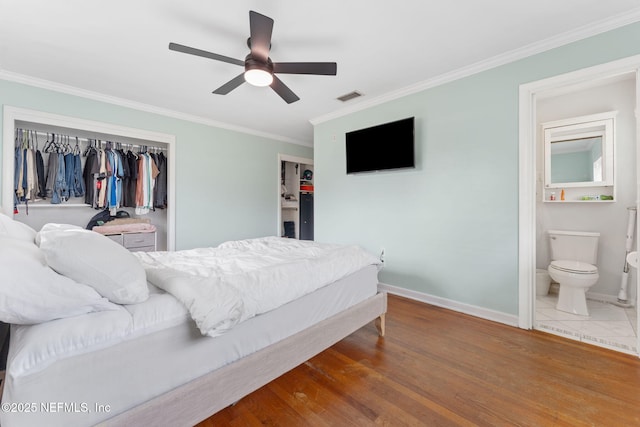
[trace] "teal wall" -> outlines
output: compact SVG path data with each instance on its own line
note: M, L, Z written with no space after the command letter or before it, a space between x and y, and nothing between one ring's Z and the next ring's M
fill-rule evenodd
M640 54L640 24L634 24L501 66L361 111L316 125L314 132L314 164L316 172L315 223L316 240L359 244L376 253L385 248L386 264L379 278L384 283L512 315L518 312L518 119L519 85L633 55ZM410 116L416 117L416 170L350 175L345 174L345 132Z
M278 153L309 158L313 156L311 148L149 113L8 81L0 80L0 105L6 105L175 135L176 139L176 249L215 245L225 240L272 235L277 232L278 186L279 180Z

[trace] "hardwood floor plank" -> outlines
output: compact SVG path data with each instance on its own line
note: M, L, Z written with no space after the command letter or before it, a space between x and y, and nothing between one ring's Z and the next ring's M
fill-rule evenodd
M394 296L389 296L385 337L379 337L374 324L366 326L327 350L200 424L200 427L236 425L313 426L375 425L412 426L640 426L640 358L536 331L527 331Z
M343 393L334 389L330 384L318 380L318 371L313 365L313 359L284 375L283 381L276 382L287 392L295 396L331 425L345 425L355 422L361 425L366 425L370 423L370 418L366 410L360 411L353 408L359 406L353 403L352 399L343 397ZM267 386L274 386L275 381Z
M395 363L385 366L378 366L374 368L388 376L393 375L393 380L428 400L449 409L452 413L490 425L497 425L505 421L504 417L508 416L506 421L511 422L520 418L520 411L532 412L532 408L527 408L519 398L483 378L478 378L466 369L460 370L451 368L446 360L442 361L433 360L426 364L419 354L408 350L404 346L386 345L385 350ZM495 409L508 404L515 406L514 410L505 415ZM464 387L464 393L460 392ZM347 355L353 356L352 352Z

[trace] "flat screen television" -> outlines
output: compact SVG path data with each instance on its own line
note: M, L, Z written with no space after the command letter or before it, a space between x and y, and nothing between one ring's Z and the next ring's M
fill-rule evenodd
M415 167L414 146L414 117L404 119L346 133L346 170L347 174L395 169L410 168Z

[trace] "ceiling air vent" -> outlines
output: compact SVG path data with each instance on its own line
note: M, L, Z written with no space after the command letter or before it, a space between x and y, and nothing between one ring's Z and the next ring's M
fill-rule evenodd
M351 92L338 97L337 99L343 102L345 102L358 97L363 96L363 94L357 91L353 91Z

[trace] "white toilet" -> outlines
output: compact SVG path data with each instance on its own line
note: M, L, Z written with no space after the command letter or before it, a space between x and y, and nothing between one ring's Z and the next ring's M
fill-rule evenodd
M552 279L559 283L559 298L556 308L562 311L585 316L589 315L586 303L586 291L597 282L599 278L598 270L596 266L599 233L590 232L548 230L550 240L551 256L551 263L547 269Z

